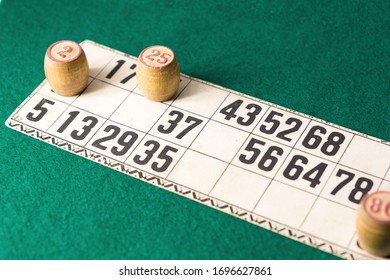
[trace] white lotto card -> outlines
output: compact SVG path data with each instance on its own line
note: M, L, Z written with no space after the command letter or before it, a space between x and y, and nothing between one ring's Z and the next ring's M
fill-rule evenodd
M154 102L144 98L138 87L135 75L136 58L90 41L85 41L81 44L89 61L90 77L88 86L82 94L72 97L63 97L53 92L46 80L19 106L6 122L9 127L50 144L167 190L173 192L285 236L346 259L365 259L375 258L358 247L355 224L358 206L364 195L378 191L390 191L390 146L388 142L378 139L227 89L182 74L179 90L174 98L166 102Z

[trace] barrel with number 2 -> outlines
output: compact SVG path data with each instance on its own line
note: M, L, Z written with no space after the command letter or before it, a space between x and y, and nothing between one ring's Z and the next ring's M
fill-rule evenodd
M52 44L47 50L44 62L44 69L47 80L52 88L53 91L60 95L67 96L72 96L81 93L86 87L88 82L89 68L86 56L80 45L75 42L67 40L63 40Z
M177 60L172 50L164 46L151 46L142 51L138 58L136 74L138 85L143 95L147 98L153 101L165 101L171 99L176 93L178 89L180 81L180 68Z

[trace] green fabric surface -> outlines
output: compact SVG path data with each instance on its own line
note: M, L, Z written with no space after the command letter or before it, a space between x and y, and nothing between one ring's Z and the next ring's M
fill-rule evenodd
M1 0L0 5L0 119L3 124L12 111L44 80L43 59L46 49L51 43L63 39L78 41L89 39L135 56L146 46L158 44L167 45L175 51L183 73L232 89L386 140L390 140L390 70L390 1L225 1L120 1L97 0L93 1ZM200 204L140 181L21 134L0 125L0 259L332 259L336 257L284 237Z

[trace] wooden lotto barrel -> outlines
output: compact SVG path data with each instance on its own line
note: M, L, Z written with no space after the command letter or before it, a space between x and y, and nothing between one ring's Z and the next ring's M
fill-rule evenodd
M44 62L44 69L47 81L48 81L54 92L60 95L67 96L72 96L81 93L86 87L88 82L89 68L86 56L80 45L72 41L64 40L52 44L47 50Z
M359 207L356 224L359 244L364 250L374 255L382 257L390 257L390 192L379 191L365 196Z
M171 99L176 93L179 87L180 79L180 67L175 55L172 50L164 46L152 46L143 50L138 57L136 76L139 88L145 97L153 101L165 101Z

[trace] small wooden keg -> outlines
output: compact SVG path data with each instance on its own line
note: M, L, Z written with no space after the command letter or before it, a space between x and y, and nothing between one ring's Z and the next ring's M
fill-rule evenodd
M390 257L390 192L379 191L365 196L359 207L356 224L359 244L364 250L374 255L382 257Z
M152 46L143 50L138 57L136 76L139 88L145 97L153 101L165 101L171 99L176 93L179 87L180 79L180 68L177 60L172 50L164 46Z
M44 62L44 69L47 81L48 81L54 92L60 95L67 96L72 96L81 93L86 87L88 83L89 68L86 56L80 45L72 41L64 40L52 44L47 50Z

